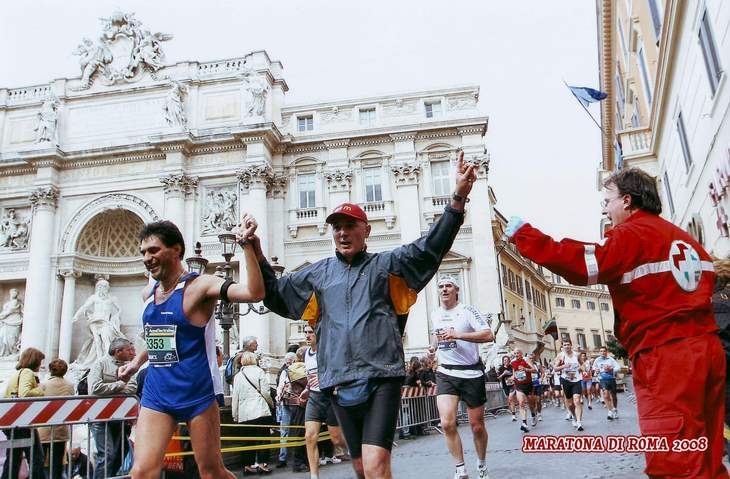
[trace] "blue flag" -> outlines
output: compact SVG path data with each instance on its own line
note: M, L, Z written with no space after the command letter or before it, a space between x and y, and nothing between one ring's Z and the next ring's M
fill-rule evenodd
M567 85L568 87L579 102L585 107L592 103L600 101L605 99L608 95L604 92L587 87L578 87Z

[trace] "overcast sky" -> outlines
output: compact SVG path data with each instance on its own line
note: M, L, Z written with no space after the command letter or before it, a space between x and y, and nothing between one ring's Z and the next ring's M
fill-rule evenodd
M490 181L498 200L497 208L506 216L519 215L550 234L585 240L598 240L600 194L596 190L596 170L601 158L600 132L564 86L563 79L572 84L598 87L595 1L586 0L537 1L453 0L286 1L125 1L28 0L3 3L0 19L0 87L17 87L45 83L56 78L80 76L78 57L71 54L84 36L98 37L102 29L98 19L117 9L133 12L151 30L173 34L175 38L164 44L167 62L215 60L242 56L251 51L262 49L284 64L284 76L289 86L287 103L301 103L470 84L480 85L480 109L490 117L486 142L491 155ZM598 119L599 107L593 104L590 111Z

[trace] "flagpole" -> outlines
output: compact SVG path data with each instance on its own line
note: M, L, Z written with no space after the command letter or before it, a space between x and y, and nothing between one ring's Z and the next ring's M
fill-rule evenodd
M592 115L585 105L580 100L573 91L564 79L562 81L569 90L572 95L599 129L601 131L602 135L608 138L608 136L602 127ZM620 154L616 146L616 142L609 138L611 141L611 145L614 150L615 151Z

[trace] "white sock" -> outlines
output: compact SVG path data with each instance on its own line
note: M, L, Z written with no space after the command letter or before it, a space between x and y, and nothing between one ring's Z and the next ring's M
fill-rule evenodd
M486 459L478 459L477 467L480 468L486 468Z
M464 463L462 463L457 465L456 466L456 473L461 474L466 474L466 471Z

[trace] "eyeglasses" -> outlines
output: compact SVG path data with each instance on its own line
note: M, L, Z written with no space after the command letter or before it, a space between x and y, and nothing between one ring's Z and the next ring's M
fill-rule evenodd
M615 197L613 198L607 198L602 200L601 203L600 202L602 208L606 208L611 202L617 199L619 199L622 197Z

